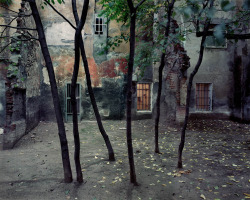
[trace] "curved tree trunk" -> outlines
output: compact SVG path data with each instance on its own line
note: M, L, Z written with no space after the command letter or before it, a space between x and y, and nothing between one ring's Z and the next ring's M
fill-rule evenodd
M161 63L159 69L159 80L158 91L156 103L156 109L157 111L155 121L155 153L160 153L159 148L159 141L158 143L159 137L159 127L160 111L160 103L162 87L162 76L165 63L165 53L162 53L161 59Z
M64 181L68 183L73 181L72 180L72 173L70 163L69 155L68 146L65 129L63 119L58 93L53 66L51 58L48 49L44 32L43 27L37 7L36 3L34 0L30 0L29 4L31 8L33 17L35 21L36 27L38 32L39 40L44 58L46 65L48 71L51 89L53 101L58 128L60 141L62 158L64 173Z
M85 52L82 37L80 41L80 46L82 57L83 60L86 77L88 90L90 97L92 105L95 115L98 126L102 136L105 142L106 146L108 150L109 156L109 160L111 161L115 161L115 157L113 149L111 143L107 134L103 126L101 118L96 102L93 90L91 84L90 71L89 73L88 63Z
M202 62L204 52L204 48L205 42L209 28L210 22L210 20L207 20L205 24L204 30L204 34L201 41L200 48L199 57L195 67L189 78L188 86L187 89L186 106L186 110L184 123L181 132L181 139L178 150L178 163L177 167L179 168L183 168L182 161L182 152L184 147L185 141L185 133L189 117L189 111L190 101L191 91L193 79L196 74L197 73ZM210 6L210 8L213 4L213 0Z
M160 104L162 88L162 81L163 71L165 64L165 58L166 54L164 53L162 53L161 58L161 60L159 68L159 82L157 98L156 103L156 112L157 110L155 121L155 153L160 153L159 148L159 141L158 143L159 137L159 129L160 111ZM169 35L171 22L172 11L174 6L175 0L171 0L173 1L168 5L168 20L166 26L165 33L165 37L166 39ZM164 46L166 45L165 43Z
M88 90L90 97L92 105L95 115L98 126L101 133L103 137L107 148L109 153L109 159L110 161L114 161L115 159L114 152L111 143L107 134L103 126L101 118L97 105L92 87L90 74L89 70L88 63L86 56L83 39L82 38L82 34L80 37L80 44L81 54L84 66L86 77L87 84ZM79 20L77 12L75 0L73 0L72 3L73 12L76 23L78 26Z
M75 161L77 177L77 181L81 183L82 182L83 182L81 167L80 160L80 143L78 126L78 122L77 105L75 93L76 88L77 78L79 70L80 56L80 44L79 46L81 36L81 32L85 23L89 4L89 0L84 0L84 4L83 6L81 18L78 24L77 23L77 28L75 34L75 61L73 74L72 78L71 93L71 99L73 115L73 128L75 147Z

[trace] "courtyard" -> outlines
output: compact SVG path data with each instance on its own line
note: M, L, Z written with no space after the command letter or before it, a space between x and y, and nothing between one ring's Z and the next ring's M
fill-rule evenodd
M126 138L126 121L104 121L104 126L109 136L115 152L116 161L112 162L108 161L108 154L105 144L95 121L82 121L79 125L81 144L81 161L84 181L81 185L75 181L69 184L63 183L63 174L59 142L56 123L48 122L40 122L38 126L25 136L16 144L15 149L0 151L0 171L1 175L0 184L0 199L5 200L9 199L16 200L50 199L107 200L169 200L173 199L196 200L202 199L215 200L240 200L250 198L250 143L250 125L224 120L197 120L193 119L189 123L183 157L184 169L177 170L177 151L180 138L180 126L169 123L160 124L160 148L161 154L154 154L154 120L147 120L133 121L133 143L136 173L139 186L130 185ZM72 123L66 123L66 127L70 153L72 171L75 179L74 154L74 147L72 129Z

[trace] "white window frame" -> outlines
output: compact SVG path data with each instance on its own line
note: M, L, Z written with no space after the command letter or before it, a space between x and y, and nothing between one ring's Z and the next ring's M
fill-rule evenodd
M95 14L94 17L94 25L93 23L94 27L94 34L97 35L104 35L104 31L106 27L105 18L103 17L99 17L98 14ZM97 19L99 19L99 23L97 23Z

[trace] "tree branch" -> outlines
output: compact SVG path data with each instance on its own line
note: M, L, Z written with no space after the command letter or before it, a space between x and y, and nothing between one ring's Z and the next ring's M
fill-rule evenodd
M9 46L12 42L9 43L2 48L4 49L1 49L0 54Z
M58 11L57 10L57 9L46 0L43 1L45 2L59 15L67 22L68 22L70 26L74 29L76 29L76 27L63 15Z
M37 38L31 37L27 37L28 36L21 34L25 37L26 37L28 38L26 39L18 39L14 37L8 36L0 36L0 38L7 38L12 39L16 41L26 41L35 40L39 40Z
M14 13L18 14L19 13L15 11L8 8L4 6L1 6L0 4L0 8L1 7Z
M22 27L15 27L7 25L0 25L0 27L4 27L16 29L21 30L26 30L37 31L37 29L28 28Z
M13 18L7 25L9 25L19 16L17 16ZM3 34L8 27L5 27L1 33L1 36L3 36Z
M250 39L250 34L227 34L226 32L225 37L227 39ZM196 32L196 37L202 37L205 33L203 32ZM208 31L207 34L207 36L213 36L213 31Z
M147 0L142 0L136 5L135 10L136 10Z

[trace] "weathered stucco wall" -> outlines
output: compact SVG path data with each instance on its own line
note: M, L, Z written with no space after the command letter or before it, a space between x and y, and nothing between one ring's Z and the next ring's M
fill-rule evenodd
M3 145L3 149L12 148L19 139L25 134L34 128L39 123L40 119L40 69L37 60L38 54L38 47L37 41L17 41L25 39L21 34L26 34L25 31L18 30L15 32L6 33L16 38L12 40L12 44L10 45L11 51L6 54L1 63L1 68L7 67L6 71L1 71L1 85L5 85L1 89L1 101L4 108L1 112L1 116L4 120L1 122L4 126ZM25 23L25 27L35 27L31 17L26 17L24 22L22 18L17 18L18 26L22 28ZM17 11L20 7L20 1L18 7L17 1L9 8ZM27 13L30 13L29 7L23 4L22 10ZM5 13L5 18L13 17Z
M103 34L95 34L95 16L98 16L101 7L96 4L95 0L91 0L86 21L83 32L83 37L89 69L91 76L92 86L95 92L97 103L99 107L100 113L103 118L112 118L114 119L121 118L122 114L124 115L124 99L124 77L126 73L127 60L123 57L126 55L128 48L128 44L123 44L119 47L117 49L108 51L101 55L99 55L107 41L107 37L119 34L121 25L113 22L103 26ZM66 22L51 9L48 6L44 9L40 9L41 14L45 30L46 37L53 62L55 72L61 101L62 109L65 115L67 114L66 97L66 84L71 83L71 79L73 71L74 61L74 36L75 32L73 28L69 26ZM41 118L43 120L55 120L53 109L47 72L43 59L41 60L42 66L43 78L41 91L42 95ZM80 105L80 119L87 118L93 118L93 113L87 90L86 83L85 73L82 61L80 63L80 69L78 77L78 82L81 86ZM75 24L71 8L71 2L66 2L63 5L55 4L55 7L68 19L74 24ZM78 13L81 13L82 4L78 3Z
M190 113L197 113L195 102L196 93L195 90L197 83L212 83L212 110L208 113L220 113L229 116L230 114L230 109L229 105L230 101L229 99L232 92L232 81L233 75L230 69L231 68L230 63L232 56L231 56L233 51L231 43L227 43L227 48L205 48L203 60L198 72L194 78L192 90L191 95L190 109ZM187 74L189 77L195 66L198 60L200 44L201 38L197 38L195 35L191 35L189 39L185 44L185 48L190 59L190 67Z

